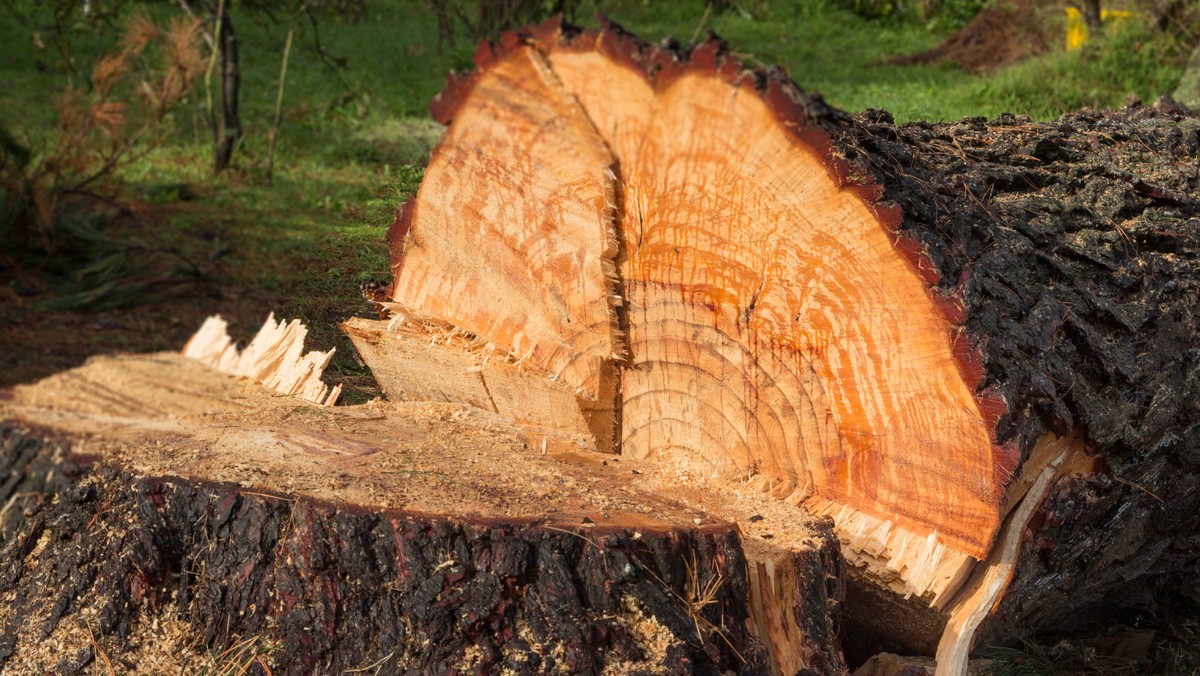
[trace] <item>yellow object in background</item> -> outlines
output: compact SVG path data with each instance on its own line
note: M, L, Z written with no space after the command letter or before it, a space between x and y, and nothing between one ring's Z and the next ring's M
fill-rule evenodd
M1066 24L1066 51L1072 51L1079 48L1089 40L1089 29L1081 13L1077 8L1068 6L1065 10L1067 19ZM1133 13L1129 11L1101 9L1101 21L1106 22L1112 20L1123 20L1132 17Z

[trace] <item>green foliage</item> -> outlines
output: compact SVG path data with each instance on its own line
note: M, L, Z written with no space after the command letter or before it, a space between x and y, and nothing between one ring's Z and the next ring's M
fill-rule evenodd
M428 6L437 18L439 45L454 45L460 37L474 42L484 39L495 41L504 31L514 30L522 26L540 22L556 14L564 15L568 21L575 21L580 6L585 3L581 0L429 0Z
M1081 49L1071 52L1056 52L1040 59L1031 60L976 83L967 90L976 100L989 102L990 107L1027 114L1037 118L1050 118L1067 111L1088 107L1094 108L1119 107L1130 94L1148 102L1176 88L1189 52L1184 41L1152 28L1147 22L1132 19L1111 25L1104 35L1094 36Z
M872 18L892 18L915 19L934 32L948 32L964 25L988 4L990 0L833 0L836 4L861 16Z
M68 255L62 254L47 258L46 262L58 275L60 297L40 304L47 309L86 309L93 312L153 301L160 289L185 281L196 271L179 251L168 251L160 246L148 245L139 239L130 236L114 237L107 229L111 215L94 210L61 215L56 219L54 236L61 242L69 242L74 250ZM168 253L176 254L179 259L172 261Z
M6 256L61 270L70 287L57 307L111 307L125 303L149 286L173 279L171 274L159 277L158 249L111 234L106 226L126 210L117 207L113 196L120 190L119 170L156 146L174 125L171 115L202 68L196 22L183 18L157 25L144 13L129 14L120 34L121 44L97 59L84 88L69 83L54 101L55 131L20 141L9 131L0 132L0 239ZM156 267L154 280L136 273Z

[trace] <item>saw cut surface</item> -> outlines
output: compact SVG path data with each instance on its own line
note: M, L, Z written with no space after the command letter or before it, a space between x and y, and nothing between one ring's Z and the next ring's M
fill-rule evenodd
M877 218L856 193L839 189L817 153L793 141L753 90L732 87L710 74L685 75L660 94L658 112L637 158L624 169L642 176L633 183L647 192L623 221L629 246L626 285L630 305L631 361L625 377L624 438L626 452L646 456L668 450L713 473L761 473L784 485L826 497L922 531L934 531L958 548L982 554L996 525L998 493L993 485L991 442L971 392L957 371L947 325L928 295L924 284L899 256Z
M393 299L463 328L594 399L601 388L601 365L619 351L610 285L615 247L612 232L613 183L610 153L575 100L564 92L538 51L521 47L481 73L456 121L434 153L416 199L389 235L394 251L402 247L402 256L394 261Z
M718 481L747 483L836 518L844 544L904 577L910 593L941 595L957 577L966 557L984 558L998 529L1003 482L989 423L954 349L956 332L917 266L930 264L897 234L892 213L874 204L875 192L844 180L844 167L830 154L828 137L806 120L793 85L774 74L751 73L710 42L685 55L646 46L614 28L568 35L549 23L496 50L513 54L482 62L474 84L448 88L439 104L452 112L451 131L479 123L476 92L496 69L536 47L554 74L545 96L575 101L588 119L583 138L601 137L615 174L616 268L625 358L615 362L619 379L616 416L620 452ZM424 187L411 208L421 212L428 197ZM519 175L523 161L495 155L497 163L513 163ZM563 157L578 157L576 141L562 149ZM493 273L505 279L519 274L503 268ZM506 114L488 110L492 126ZM537 269L539 261L528 257L521 265ZM448 322L471 326L451 313Z

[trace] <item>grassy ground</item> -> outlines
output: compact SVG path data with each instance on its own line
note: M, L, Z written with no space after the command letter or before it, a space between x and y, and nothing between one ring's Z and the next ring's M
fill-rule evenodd
M374 394L370 380L335 327L340 319L369 310L357 293L360 282L387 276L387 261L382 236L396 209L415 189L428 153L441 131L425 114L426 102L440 89L446 70L469 67L474 44L439 45L437 23L425 4L414 0L374 0L356 23L324 16L319 36L331 59L344 59L346 69L333 68L319 57L312 26L258 13L235 13L243 73L242 115L246 133L234 170L214 179L201 89L175 115L173 136L160 148L122 170L120 195L132 208L117 230L187 262L188 283L155 287L142 304L96 312L93 305L66 311L45 308L79 286L36 257L0 263L0 386L28 381L72 365L99 351L176 349L206 313L224 313L241 336L249 336L269 311L307 321L316 347L339 346L334 376L350 385L352 401ZM901 119L951 119L1010 111L1045 118L1082 105L1115 105L1131 90L1147 98L1171 88L1177 70L1161 49L1135 30L1094 44L1089 52L1069 56L1060 54L982 79L951 67L874 65L885 57L930 48L942 38L913 20L871 21L836 7L832 0L749 2L756 10L707 13L702 1L609 0L602 6L610 16L650 40L672 33L684 40L713 28L748 62L785 65L800 84L845 109L885 108ZM79 69L71 74L51 47L39 48L48 36L46 11L29 11L32 21L7 13L0 24L0 123L36 148L54 133L54 100L68 84L86 89L90 62L115 44L114 31L79 25L69 40ZM290 26L299 29L291 58L273 185L266 183L267 140L285 36ZM163 19L176 11L173 3L147 3L153 14ZM28 11L33 1L14 3Z

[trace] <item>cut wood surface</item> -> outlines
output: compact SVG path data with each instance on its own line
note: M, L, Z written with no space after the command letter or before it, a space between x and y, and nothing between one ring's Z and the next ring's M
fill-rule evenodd
M254 381L233 378L177 354L95 358L85 366L9 392L0 404L5 482L0 488L0 524L0 664L16 670L51 669L75 652L65 649L87 626L104 636L114 654L166 661L172 673L253 635L282 650L271 664L287 673L312 673L382 664L414 670L507 666L519 672L649 669L665 673L711 669L841 668L833 625L842 563L828 525L754 491L714 499L668 470L631 458L619 459L570 443L570 435L533 435L524 422L460 401L393 401L333 408L272 392ZM158 621L174 623L190 650L174 656L158 654L145 636ZM30 548L45 539L80 542L69 563L60 546ZM752 619L748 598L770 593L777 601ZM60 581L48 581L63 566L79 569ZM774 651L770 641L781 632L789 639ZM408 349L428 349L425 337Z
M570 388L550 381L539 373L524 370L503 355L471 347L463 337L440 331L423 331L413 326L398 326L390 322L353 318L341 325L363 358L374 367L372 372L385 396L391 401L442 402L471 405L516 421L534 443L541 437L557 446L564 442L595 450L596 443L576 397Z
M552 380L562 378L563 348L569 363L597 363L582 346L611 336L614 347L591 372L608 385L575 390L590 429L613 429L613 451L676 471L710 487L752 487L832 519L856 579L896 599L897 616L866 611L885 633L904 623L916 629L890 647L931 652L941 639L959 664L979 633L1001 640L1031 626L1051 632L1086 626L1127 601L1118 574L1089 564L1084 549L1108 542L1091 502L1131 505L1114 521L1135 531L1118 539L1127 558L1140 541L1149 548L1127 572L1141 580L1135 604L1148 611L1198 560L1179 536L1158 525L1167 493L1189 506L1199 467L1187 449L1200 445L1200 350L1194 330L1200 298L1200 187L1194 167L1200 120L1173 104L1071 115L1049 124L1016 117L897 127L883 111L848 116L801 90L781 71L748 69L715 39L690 47L647 45L612 24L584 31L553 20L479 47L473 74L454 76L430 109L449 129L415 198L401 211L389 234L395 278L387 304L404 320L459 331ZM421 260L451 260L459 244L433 234L449 227L487 232L494 241L555 240L579 261L549 294L578 294L580 305L609 308L617 329L568 346L506 325L528 305L523 296L484 309L486 322L450 303L428 302L421 275L407 267L411 247L422 247ZM517 187L532 159L458 141L480 124L547 154L547 133L522 111L556 105L564 117L552 129L562 153L537 180L553 178L561 162L594 159L611 175L613 199L594 215L607 219L606 236L579 246L578 214L560 218L561 204ZM473 258L496 279L514 279L544 264L512 245ZM489 192L528 199L497 220L445 197ZM1053 467L1044 449L1065 437L1091 459ZM536 63L537 87L524 82L504 95L507 74ZM596 256L614 266L599 287L582 273ZM1057 609L1046 608L1037 589L1061 588ZM1060 544L1075 558L1044 564ZM850 630L866 646L886 638ZM1073 584L1091 589L1086 598L1068 598ZM1048 526L1058 535L1039 545L1038 532ZM441 276L455 277L454 265L435 263ZM458 165L491 167L486 177Z
M595 400L599 389L602 364L622 353L610 282L616 248L611 218L614 207L612 157L575 100L562 89L540 53L525 48L480 76L473 89L475 103L440 143L420 188L422 199L411 204L393 236L404 255L396 261L395 298L435 316L445 318L517 356L538 364L549 374Z
M943 595L971 557L985 557L1001 517L1006 462L990 437L997 403L975 394L977 374L963 372L971 358L947 318L954 319L953 304L930 291L932 268L909 248L895 245L897 213L877 206L870 189L845 185L823 134L808 128L793 85L775 76L764 83L741 75L715 42L698 47L685 61L649 49L614 28L569 36L554 22L477 55L480 71L452 83L432 107L450 126L416 198L406 206L391 233L395 278L391 300L460 327L557 380L563 369L543 355L563 355L560 343L537 346L512 337L511 319L528 306L519 296L486 306L490 320L478 321L473 304L446 303L427 281L424 261L478 248L436 234L448 227L485 232L497 242L521 242L533 232L580 261L565 291L606 309L615 295L624 346L604 356L618 377L616 446L623 455L651 459L703 478L756 485L772 494L833 516L845 534L899 575L908 593ZM482 194L526 181L526 168L549 151L542 144L557 141L562 160L601 159L615 182L615 202L595 214L612 218L616 242L592 236L586 247L559 203L521 188L519 205L498 218L452 197L458 190ZM545 267L538 254L514 245L479 249L488 278L514 279ZM486 144L464 145L460 135L481 133L481 116L506 139L529 139L532 153L500 153ZM522 112L543 105L574 101L554 130L572 137L554 140ZM618 273L603 288L580 284L594 251L607 251ZM503 93L512 71L537 63L536 91L526 84ZM446 262L438 273L466 284L455 262ZM607 152L582 155L573 148L598 142ZM485 178L461 167L492 167ZM537 180L556 177L554 162ZM595 323L597 342L610 327Z

